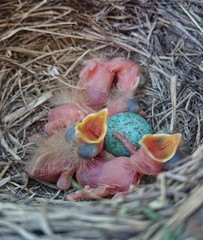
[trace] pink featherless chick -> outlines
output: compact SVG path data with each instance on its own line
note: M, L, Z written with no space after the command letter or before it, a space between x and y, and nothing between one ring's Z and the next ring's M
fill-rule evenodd
M82 198L89 199L104 197L122 192L128 191L131 184L135 185L143 174L156 176L163 168L163 164L173 157L175 155L181 140L181 134L175 134L171 135L165 134L146 134L140 141L141 148L136 151L132 145L128 141L119 134L115 133L117 137L121 140L132 154L130 157L117 157L109 156L103 152L103 155L94 157L95 158L88 161L77 171L76 175L77 183L84 189L68 194L68 200L77 200Z
M144 85L145 81L145 79L143 75L139 66L132 61L127 59L121 58L114 58L108 61L109 65L109 71L111 71L115 73L116 79L116 85L119 91L126 95L129 99L130 98L134 97L135 91L137 90L138 86L140 86Z
M84 94L79 94L79 95L74 93L72 88L67 88L62 91L57 92L51 102L55 107L49 110L48 117L48 121L45 125L45 132L49 134L51 134L61 129L65 129L67 127L75 124L82 120L84 117L91 113L95 112L96 111L87 106Z
M55 131L65 128L76 123L84 118L88 113L88 112L83 109L78 105L74 103L63 103L50 110L48 114L48 122L46 123L44 128L46 133L51 134Z
M85 94L88 106L96 110L106 106L108 107L110 117L114 114L119 112L130 111L137 111L137 103L134 98L135 90L140 86L144 84L144 77L142 74L139 66L130 60L122 58L114 58L109 60L93 59L88 60L84 62L84 67L81 71L79 75L80 79L77 85L77 87L82 89L76 90L76 92ZM116 85L117 90L110 94L113 85ZM111 102L114 102L114 106L112 106ZM117 109L114 113L115 105ZM110 99L107 101L110 95L111 95Z
M111 116L121 112L133 112L144 116L144 112L140 108L134 96L135 90L144 83L142 74L138 65L131 61L123 58L113 58L115 59L105 60L93 59L84 61L84 67L80 73L80 79L75 88L68 88L58 93L52 101L56 106L49 111L48 120L47 124L45 126L45 130L48 134L52 134L53 132L79 122L87 115L99 110L104 106L108 108L108 116ZM117 88L115 91L114 83L116 81Z
M67 189L70 185L70 180L78 167L80 166L81 161L78 161L78 155L82 158L87 158L93 156L102 150L103 142L99 143L94 143L95 139L90 143L85 139L81 140L80 135L84 135L89 132L85 129L89 129L93 132L98 139L99 137L95 127L91 130L91 124L86 124L84 128L82 127L78 130L78 134L74 135L72 125L80 126L78 123L88 115L96 111L97 107L102 105L107 103L107 97L115 77L124 62L129 63L127 59L117 60L120 64L116 64L115 60L104 61L100 60L90 60L85 63L86 65L85 69L80 73L81 79L78 85L82 85L84 88L81 94L77 94L73 89L67 89L59 93L53 101L57 106L49 111L48 120L47 124L45 124L45 130L50 136L44 139L40 137L37 142L38 148L34 156L29 164L27 165L26 170L30 176L35 177L48 182L57 182L57 186L62 189ZM110 116L119 112L128 111L133 111L138 109L137 102L132 99L130 101L126 101L123 97L119 98L119 97L113 99L108 106L109 117ZM69 129L65 132L69 138L71 134L78 137L73 141L68 142L64 138L64 134L65 128ZM102 94L105 96L102 101L102 104L97 104L97 96L99 99ZM102 93L97 95L98 89L102 89ZM111 67L112 69L109 68L109 61L113 62ZM96 99L94 94L88 94L95 90L96 96ZM120 81L122 81L123 69L121 76L119 74ZM131 64L136 70L139 66ZM104 136L104 131L102 130L100 135ZM101 124L98 128L105 129ZM135 74L140 71L134 70ZM103 81L101 76L105 76ZM132 67L128 68L131 72Z
M78 87L81 88L78 92L79 93L84 92L86 96L87 101L87 105L95 109L98 109L103 107L106 105L106 101L111 87L115 76L115 73L109 69L108 61L105 61L97 59L90 59L92 60L88 60L84 61L84 67L81 71L79 75L80 80L77 84Z
M27 163L25 171L27 172L29 176L47 182L56 183L58 188L65 190L71 186L71 181L73 176L78 169L88 160L85 159L95 157L103 148L103 143L107 128L107 109L104 109L98 112L90 114L77 124L77 127L73 125L68 127L65 131L65 129L60 129L57 131L53 131L52 134L45 138L40 137L36 139L37 146L39 147L35 149L35 153L32 158L30 162Z

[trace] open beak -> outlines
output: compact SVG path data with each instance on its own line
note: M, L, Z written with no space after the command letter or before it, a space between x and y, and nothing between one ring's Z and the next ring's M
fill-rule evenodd
M99 144L99 143L103 142L104 138L106 134L107 128L107 120L108 110L105 108L98 112L87 115L84 119L75 126L75 131L76 137L82 141L82 142L87 143L93 144L95 143Z
M141 146L145 149L152 158L157 161L162 163L166 162L172 158L175 154L180 144L182 137L183 136L179 133L175 134L171 134L173 135L167 134L150 134L144 135L142 139L140 141Z

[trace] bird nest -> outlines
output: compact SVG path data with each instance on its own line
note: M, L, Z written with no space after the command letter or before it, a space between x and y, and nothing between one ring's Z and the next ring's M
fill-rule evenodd
M175 1L141 0L134 1L126 0L46 1L35 1L1 0L0 27L0 115L0 166L0 238L10 240L27 239L25 240L41 239L136 239L140 240L185 239L192 236L196 239L202 239L202 227L199 215L202 211L203 195L203 125L203 2L198 0ZM42 132L51 105L49 101L55 92L66 86L74 85L77 80L84 60L92 58L113 58L122 57L131 59L140 65L147 80L146 85L137 92L137 98L155 132L166 129L172 132L181 132L184 140L182 148L188 156L179 162L169 171L160 173L155 179L148 178L140 184L132 188L127 196L117 200L105 199L94 201L83 201L75 202L66 200L66 192L60 191L55 185L28 178L24 170L24 165L29 158L32 146L29 140L34 134Z

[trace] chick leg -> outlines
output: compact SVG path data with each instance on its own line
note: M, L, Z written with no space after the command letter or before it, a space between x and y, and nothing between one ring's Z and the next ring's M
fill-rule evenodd
M64 190L68 189L71 185L71 181L73 176L75 172L75 167L71 167L73 168L69 167L71 168L67 169L62 172L61 173L61 174L58 180L57 181L57 187L63 190Z
M97 187L96 188L92 188L88 185L87 185L81 190L79 190L75 192L68 194L67 199L70 200L88 199L94 199L103 198L107 196L111 195L111 189L112 187L106 185Z

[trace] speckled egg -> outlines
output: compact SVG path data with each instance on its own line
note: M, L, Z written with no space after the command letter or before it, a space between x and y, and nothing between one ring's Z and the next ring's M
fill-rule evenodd
M124 146L112 133L114 131L119 133L130 141L137 148L139 148L139 140L146 134L150 134L152 133L152 129L148 122L142 117L139 115L134 113L128 112L124 112L112 116L108 118L108 127L104 142L104 149L110 153L117 157L120 156L130 156L129 152Z

